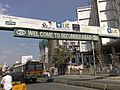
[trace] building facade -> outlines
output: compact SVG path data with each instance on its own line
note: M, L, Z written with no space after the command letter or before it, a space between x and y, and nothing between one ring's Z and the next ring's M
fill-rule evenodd
M77 21L78 21L80 25L84 25L88 26L89 25L90 26L92 22L91 9L91 7L89 6L86 6L82 7L78 7L77 10Z
M74 41L74 40L59 40L59 43L62 42L61 44L58 45L63 45L66 46L67 48L69 48L70 52L72 52L73 53L72 58L70 59L70 62L68 64L79 65L80 64L80 49L79 48L80 48L79 41ZM68 26L71 27L70 24L72 25L73 23L74 25L78 25L78 22L77 21L67 21L68 23L66 23L66 21L65 22L63 22L63 24L64 26ZM69 30L69 31L80 32L80 30L79 29L81 28L79 26L75 26L75 28L72 30L71 29L68 29L67 31ZM67 25L64 24L67 24ZM78 29L79 28L79 29Z
M92 22L92 18L91 7L89 6L86 6L82 7L78 7L77 10L77 20L81 27L80 29L80 33L82 28L83 30L83 27L88 26L92 26L93 25ZM92 46L91 41L79 41L80 47L80 63L86 64L87 63L93 64L93 59L92 50Z
M80 25L95 26L111 28L119 28L120 30L120 1L118 0L89 0L90 2L90 6L80 7L77 8L77 21L78 21ZM118 59L118 56L116 56L116 51L117 53L119 52L117 49L117 52L115 47L117 47L118 49L119 44L114 45L112 44L117 40L118 43L119 41L119 39L115 39L107 38L100 37L98 43L96 43L96 49L97 47L96 52L97 56L96 56L99 62L106 62L111 63L112 61L113 60L108 61L109 59L117 57ZM83 44L85 45L83 47L82 44L83 43L89 42L87 41L80 41L80 47L81 45L82 47L81 50L88 44L88 45L89 48L91 43ZM109 44L114 46L111 47L113 48L106 49L104 48ZM90 50L84 50L88 52ZM111 44L109 43L114 42ZM102 46L106 46L104 47ZM88 54L87 56L89 56ZM91 48L92 50L92 47Z
M72 22L80 25L80 30L74 30L72 31L80 32L82 26L97 26L102 27L119 28L120 30L120 0L89 0L90 2L90 6L78 7L76 12L77 18L77 20L75 21L68 21L62 22L62 26L64 27L60 29L64 30L71 31L71 29L69 29L70 25L69 23L73 23ZM48 46L48 63L51 63L52 57L51 58L53 47L53 46L56 47L58 45L64 45L69 48L72 52L74 52L73 58L72 58L70 63L76 64L85 63L93 63L93 56L92 49L92 45L90 41L78 41L60 40L56 41L52 40L54 41L49 41ZM101 36L99 43L96 44L98 51L95 53L99 54L98 58L101 59L103 58L107 60L110 59L111 59L111 54L113 58L116 57L116 50L115 45L111 48L109 45L108 47L105 45L107 45L110 43L111 39L109 38L102 38ZM118 50L119 43L117 43L117 48ZM117 56L119 52L120 51L117 51ZM110 45L114 45L112 44L110 44ZM105 47L102 46L104 45ZM105 48L106 46L107 48ZM83 61L84 59L84 63Z
M96 19L98 22L98 24L95 23L94 25L100 26L101 27L105 27L116 28L120 29L120 1L118 0L89 0L91 1L91 5L92 11L91 11L96 18L92 20L94 21L92 22L95 22ZM99 48L100 48L99 52L101 55L99 56L105 60L105 62L109 63L113 63L115 61L119 61L120 59L119 60L119 56L120 55L116 54L120 52L119 49L119 39L114 39L116 40L109 38L102 38L102 37L100 38L102 43L99 43ZM96 11L98 12L93 12Z
M116 18L117 22L116 27L120 29L120 0L114 0L114 7L116 11L115 20Z

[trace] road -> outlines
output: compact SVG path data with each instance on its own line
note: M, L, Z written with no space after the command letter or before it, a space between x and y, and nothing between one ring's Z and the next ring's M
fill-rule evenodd
M108 80L104 79L96 79L94 80L89 80L89 82L101 83L110 84L120 85L120 80L112 80L106 79Z
M62 84L56 83L37 83L33 84L27 84L27 90L99 90L97 89L92 89L84 87L75 86Z
M91 82L96 83L100 83L109 84L113 84L120 85L120 81L119 76L117 81L117 79L113 80L115 79L94 79L94 76L89 77L91 76L87 77L89 78L81 78L77 75L63 75L65 76L54 77L56 78L64 80L68 80L79 81L84 81L89 82L93 83ZM96 77L97 77L97 76L96 75ZM101 76L100 75L100 77L101 77ZM99 78L99 77L98 76L98 78Z

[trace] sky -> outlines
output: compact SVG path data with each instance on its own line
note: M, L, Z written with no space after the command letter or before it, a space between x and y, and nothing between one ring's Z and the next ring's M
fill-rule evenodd
M57 22L61 22L67 20L76 20L76 11L77 7L87 6L89 0L0 0L0 15L7 15L23 17L36 19L43 20L53 21ZM0 62L1 64L6 63L9 65L10 65L14 64L16 60L18 60L20 61L22 56L33 55L33 59L34 59L38 60L40 56L39 47L39 45L40 39L36 39L24 38L13 37L13 35L14 35L12 31L6 31L0 30Z

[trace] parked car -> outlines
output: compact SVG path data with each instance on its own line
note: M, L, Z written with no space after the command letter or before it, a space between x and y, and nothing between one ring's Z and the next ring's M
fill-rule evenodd
M44 76L46 77L50 77L51 76L49 72L50 71L44 71Z
M120 75L120 67L118 66L113 66L112 70L110 72L110 76L116 76Z

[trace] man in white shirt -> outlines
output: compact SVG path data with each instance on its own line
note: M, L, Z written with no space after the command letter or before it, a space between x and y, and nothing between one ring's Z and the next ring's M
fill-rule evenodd
M9 73L6 73L5 77L4 75L1 81L1 85L3 85L3 89L6 90L12 90L12 76L9 75Z

